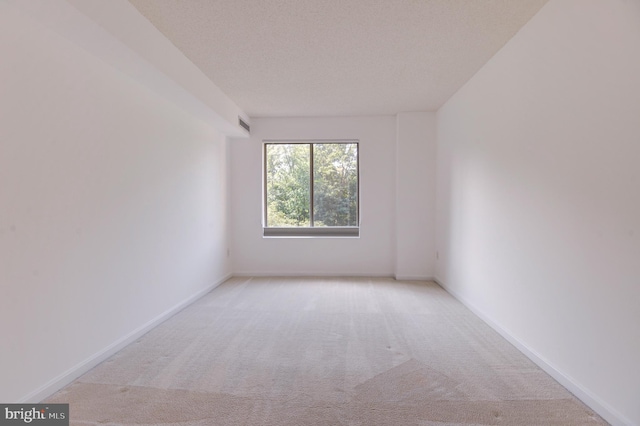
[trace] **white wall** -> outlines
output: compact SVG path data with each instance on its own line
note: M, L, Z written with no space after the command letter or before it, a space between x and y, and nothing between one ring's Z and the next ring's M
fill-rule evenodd
M233 272L237 274L254 275L373 275L390 276L394 275L395 217L395 154L396 120L394 116L383 117L301 118L265 118L252 120L252 134L250 139L232 141L230 145L231 162L230 166L231 180ZM263 139L360 139L360 201L361 221L360 238L262 238L262 143Z
M0 356L0 401L38 400L126 341L168 311L217 284L231 271L226 257L227 239L226 140L221 134L72 43L0 1L0 308L2 334Z
M640 2L620 0L551 0L525 27L438 112L438 180L437 247L440 252L437 279L556 376L563 383L614 424L640 424L640 308L640 53Z
M397 279L430 279L434 278L435 244L435 199L436 177L436 115L432 112L406 112L397 114L396 163L396 236L395 275Z
M82 48L108 65L131 77L140 84L183 109L191 115L210 124L227 136L245 137L249 134L238 124L238 117L242 116L247 121L247 115L212 82L145 17L128 0L1 0L6 4L37 21L45 27Z

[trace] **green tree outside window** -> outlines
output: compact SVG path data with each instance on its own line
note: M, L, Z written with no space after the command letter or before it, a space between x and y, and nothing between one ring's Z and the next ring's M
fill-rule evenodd
M265 143L265 169L266 227L358 227L358 143L323 143Z

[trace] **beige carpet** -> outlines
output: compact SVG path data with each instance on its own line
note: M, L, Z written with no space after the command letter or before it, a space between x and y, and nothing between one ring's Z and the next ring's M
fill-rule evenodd
M579 425L606 424L604 421L433 282L400 282L389 279L279 278L233 278L47 400L70 403L71 424L84 425L418 425Z

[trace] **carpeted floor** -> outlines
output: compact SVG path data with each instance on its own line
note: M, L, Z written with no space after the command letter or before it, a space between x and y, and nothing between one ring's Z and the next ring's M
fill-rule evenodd
M430 282L401 282L390 279L340 278L233 278L48 399L48 402L70 402L71 424L84 425L367 425L597 425L605 422L437 285Z

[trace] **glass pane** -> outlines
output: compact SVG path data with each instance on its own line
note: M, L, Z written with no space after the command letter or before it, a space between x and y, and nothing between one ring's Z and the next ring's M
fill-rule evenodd
M358 226L358 144L354 143L336 144L314 144L314 226Z
M310 144L266 144L266 177L267 227L310 226Z

